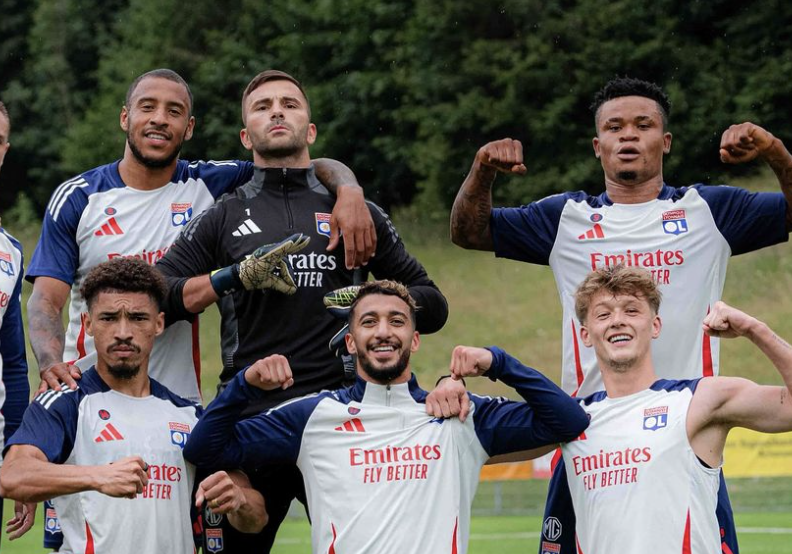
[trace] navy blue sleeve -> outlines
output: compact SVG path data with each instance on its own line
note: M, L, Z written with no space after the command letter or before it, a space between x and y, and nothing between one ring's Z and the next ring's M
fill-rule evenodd
M74 445L77 428L79 402L82 396L81 390L72 391L64 384L61 390L50 390L38 395L28 407L24 414L21 425L5 445L4 455L12 445L33 445L40 449L45 455L48 461L55 463L64 463L70 455Z
M234 161L198 161L188 164L188 171L191 177L203 180L207 188L215 199L233 190L252 179L254 171L253 162L233 160Z
M490 226L496 256L542 265L548 265L550 255L556 239L561 214L568 199L583 195L584 193L566 193L551 196L524 206L508 208L496 208L491 211Z
M302 435L309 417L323 396L317 395L295 399L251 418L239 421L242 413L250 401L260 399L264 391L248 386L242 370L234 377L226 388L208 407L191 434L184 449L184 458L199 467L212 470L235 468L253 469L268 463L295 463L299 454Z
M788 232L786 226L787 201L782 193L752 193L744 189L727 186L715 186L695 185L694 187L709 206L717 227L730 246L733 256L788 241Z
M515 402L501 398L479 397L471 394L471 400L475 403L474 424L478 438L486 452L491 456L536 448L569 441L580 435L588 426L588 418L577 402L546 377L534 369L525 366L499 348L492 347L493 362L486 375L493 380L498 380L512 387L524 398L526 402Z
M5 419L4 440L8 439L20 425L30 395L23 323L21 305L21 290L24 272L24 267L20 267L16 284L3 317L0 329L0 359L2 359L2 379L6 395L5 401L2 407L2 413ZM11 241L21 252L21 247L16 241Z
M32 283L36 277L43 276L55 278L72 285L79 263L79 250L76 239L76 231L83 211L87 204L87 197L79 190L75 190L68 181L56 189L47 207L39 240L32 257L26 277Z
M539 554L545 554L549 552L566 552L573 553L577 552L576 545L576 519L563 458L560 459L554 470L548 488L548 495L544 514Z

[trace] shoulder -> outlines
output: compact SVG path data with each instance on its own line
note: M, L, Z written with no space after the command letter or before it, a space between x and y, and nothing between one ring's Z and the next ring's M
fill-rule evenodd
M200 417L203 412L203 407L199 404L188 399L182 397L174 393L154 379L150 379L151 395L156 398L172 405L178 409L186 409L194 412L196 417Z
M47 206L47 215L57 221L64 209L80 212L85 208L91 195L102 193L111 190L125 187L118 173L118 161L109 164L97 167L76 176L60 184L53 193Z
M660 379L649 388L654 391L676 392L688 390L692 393L695 393L698 386L702 379L703 378L695 378L697 379L677 380Z

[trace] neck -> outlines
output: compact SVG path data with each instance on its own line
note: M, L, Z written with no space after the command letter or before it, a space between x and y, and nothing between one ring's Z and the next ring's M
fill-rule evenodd
M178 162L178 157L170 165L160 168L151 168L145 165L133 155L128 144L126 144L124 156L122 160L119 164L119 173L124 184L131 188L142 190L154 190L162 187L169 183L173 175L175 169Z
M306 150L303 152L292 155L280 157L263 157L254 151L253 159L256 166L266 168L308 168L311 164L310 153Z
M648 389L658 378L654 370L651 358L651 356L643 361L636 361L635 364L627 368L621 368L617 371L610 368L606 361L598 359L598 362L607 394L611 398L617 398L627 396Z
M97 360L96 369L104 382L113 390L128 396L141 398L151 395L151 389L150 380L147 371L147 365L141 367L137 375L131 379L118 379L112 375L106 365L101 360Z
M656 199L662 190L663 180L662 173L656 176L642 182L625 182L612 179L606 175L606 190L608 195L612 202L622 204L637 204L651 201Z

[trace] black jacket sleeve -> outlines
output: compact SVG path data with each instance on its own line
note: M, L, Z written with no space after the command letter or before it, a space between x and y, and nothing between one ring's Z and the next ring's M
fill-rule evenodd
M218 241L220 236L219 227L223 214L223 205L219 202L197 216L188 224L177 240L155 266L164 275L167 285L167 295L162 309L165 313L166 325L182 320L192 320L196 315L186 310L183 299L183 289L189 278L206 274L216 269L232 263L221 250Z
M406 249L393 224L385 212L378 206L369 202L370 207L377 232L377 252L369 265L374 276L379 279L388 279L397 281L407 286L418 307L416 315L418 332L424 334L437 332L444 326L448 317L448 305L445 297L433 281L429 278L425 269Z

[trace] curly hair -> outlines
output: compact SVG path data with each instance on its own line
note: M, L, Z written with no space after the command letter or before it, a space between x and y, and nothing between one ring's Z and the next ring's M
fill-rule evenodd
M597 294L603 291L614 295L629 295L641 298L646 298L654 314L658 313L661 301L661 294L649 271L641 268L629 267L620 264L598 269L590 273L578 287L575 294L575 309L577 318L581 324L585 322L592 299Z
M80 291L90 310L98 294L102 292L121 292L144 293L148 295L154 300L158 307L161 307L166 295L166 284L163 276L152 266L141 259L119 257L97 265L88 273L81 286Z
M601 106L606 102L618 98L628 96L639 96L654 100L657 104L662 117L664 129L668 127L668 121L671 111L671 104L667 95L661 87L654 83L633 78L627 77L616 77L610 81L601 89L595 95L590 108L594 114L596 123Z
M398 297L408 305L410 318L415 327L417 306L415 301L410 294L406 286L400 283L389 280L377 280L367 282L361 285L356 297L350 307L349 316L350 325L354 320L353 315L357 306L361 300L367 296L377 294Z

